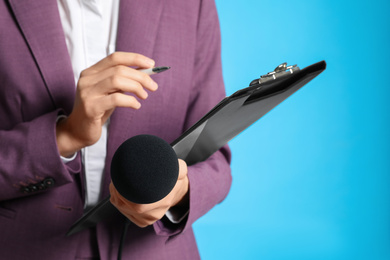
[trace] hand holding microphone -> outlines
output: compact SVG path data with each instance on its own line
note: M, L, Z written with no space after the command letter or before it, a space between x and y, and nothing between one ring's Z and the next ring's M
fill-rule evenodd
M182 160L178 159L171 146L163 140L157 137L149 135L140 135L129 139L122 144L115 153L111 166L111 171L112 183L110 184L111 202L118 210L135 224L140 227L145 227L152 224L163 217L166 212L172 207L184 203L186 203L189 183L187 175L187 164Z

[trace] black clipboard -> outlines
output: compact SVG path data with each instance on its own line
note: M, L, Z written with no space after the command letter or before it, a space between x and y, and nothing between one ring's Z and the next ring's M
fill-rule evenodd
M233 138L255 122L326 69L326 61L321 61L299 70L297 65L289 66L285 63L281 64L274 70L252 81L249 86L236 92L230 96L225 98L171 144L179 158L184 160L189 166L205 160L210 156L226 144ZM76 222L72 226L66 235L70 235L78 232L86 228L93 227L99 222L105 219L118 210L109 202L109 197L99 203Z

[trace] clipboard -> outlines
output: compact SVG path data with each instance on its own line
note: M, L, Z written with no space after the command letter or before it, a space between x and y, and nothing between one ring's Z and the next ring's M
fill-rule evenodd
M186 131L171 144L178 157L184 160L189 166L205 160L229 141L255 122L279 104L313 79L326 69L326 61L321 61L301 69L296 65L289 66L284 62L272 71L251 82L249 87L239 90L230 96L225 98L213 108L196 123ZM99 203L76 222L72 225L67 234L68 236L78 232L86 228L93 227L99 222L114 214L117 210L110 202L108 197Z

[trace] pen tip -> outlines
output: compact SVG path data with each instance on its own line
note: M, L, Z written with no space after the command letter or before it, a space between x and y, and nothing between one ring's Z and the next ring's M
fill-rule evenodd
M167 70L171 68L172 67L167 66L163 66L161 67L157 67L153 68L153 72L155 73L159 73Z

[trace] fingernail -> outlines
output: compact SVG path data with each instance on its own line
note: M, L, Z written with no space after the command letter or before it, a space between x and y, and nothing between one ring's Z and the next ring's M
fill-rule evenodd
M146 99L148 97L148 93L145 91L143 94L143 99Z
M154 67L155 63L155 61L151 59L146 59L146 62L148 66L153 67Z
M158 89L158 84L154 81L152 81L151 86L152 86L152 90L154 90L154 91Z

